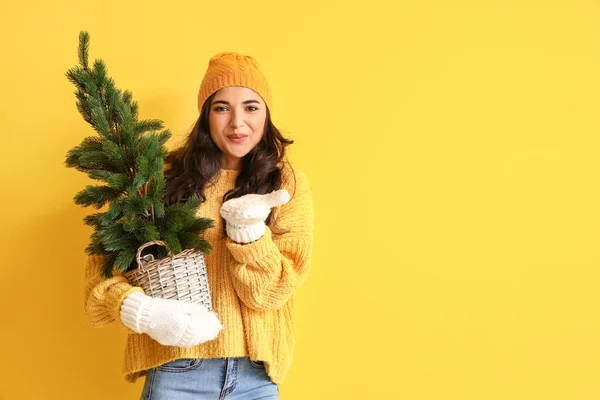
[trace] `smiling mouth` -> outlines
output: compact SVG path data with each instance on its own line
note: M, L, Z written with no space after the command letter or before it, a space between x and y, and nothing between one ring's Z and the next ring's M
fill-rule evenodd
M232 136L228 136L228 140L232 143L234 143L239 144L244 142L248 136L246 135L230 135Z

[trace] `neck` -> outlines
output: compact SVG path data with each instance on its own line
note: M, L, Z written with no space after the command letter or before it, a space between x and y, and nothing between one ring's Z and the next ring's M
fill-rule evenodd
M227 158L224 154L221 159L221 169L230 170L240 170L241 168L241 159L237 158Z

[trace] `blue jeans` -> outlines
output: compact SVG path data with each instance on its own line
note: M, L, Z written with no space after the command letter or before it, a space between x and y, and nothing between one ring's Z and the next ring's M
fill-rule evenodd
M263 361L253 361L246 357L233 357L231 358L197 359L193 358L184 358L171 361L147 371L141 398L143 400L218 400L222 399L233 400L277 400L279 396L279 387L269 379Z

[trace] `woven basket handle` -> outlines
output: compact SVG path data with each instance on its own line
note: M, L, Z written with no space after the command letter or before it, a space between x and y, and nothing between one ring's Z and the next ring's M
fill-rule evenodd
M167 248L167 250L168 256L172 256L171 250L169 248L166 242L158 240L154 241L150 241L143 244L139 247L137 252L136 259L138 266L138 270L144 272L146 271L142 268L142 263L141 254L144 249L155 244L160 245L161 245Z

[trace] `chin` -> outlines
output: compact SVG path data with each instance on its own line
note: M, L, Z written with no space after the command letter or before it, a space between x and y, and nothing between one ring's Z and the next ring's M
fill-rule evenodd
M250 152L248 151L244 151L240 152L239 151L235 152L228 152L228 154L229 156L241 159L242 158Z

